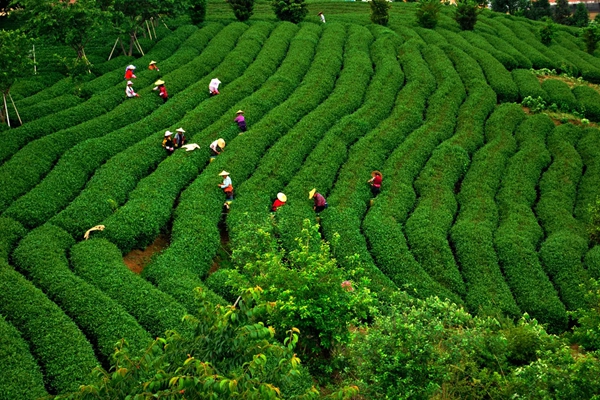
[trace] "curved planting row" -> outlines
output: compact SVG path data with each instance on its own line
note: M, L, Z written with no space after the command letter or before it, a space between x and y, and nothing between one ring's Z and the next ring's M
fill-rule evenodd
M536 115L525 120L518 128L515 137L519 149L508 161L503 168L497 170L497 175L503 175L501 186L497 196L497 211L494 205L494 219L500 221L494 236L494 242L500 263L507 282L520 309L539 321L548 324L551 331L559 332L566 328L566 311L550 281L542 269L537 250L543 234L532 208L537 196L537 185L543 169L550 163L550 155L545 145L546 138L554 126L551 120L545 115ZM482 153L480 159L485 160L490 155ZM512 137L508 140L513 143Z
M588 86L580 85L582 86L577 86L572 89L572 92L575 96L580 108L584 112L585 117L593 121L600 121L600 93L596 90Z
M575 217L582 223L586 225L590 222L590 213L589 206L596 203L598 197L598 188L600 184L600 136L597 129L593 128L586 128L576 147L584 163L585 168L585 172L581 179L577 193L577 201L574 213ZM584 264L590 276L596 279L600 279L600 246L596 245L586 253L584 260Z
M409 214L415 205L416 195L413 185L415 179L430 158L433 151L442 141L452 136L455 127L458 110L465 97L465 89L458 74L444 52L436 46L430 45L422 49L424 57L438 84L438 88L429 99L426 114L425 124L411 133L407 137L392 153L384 165L382 172L386 180L381 193L374 201L374 205L367 214L363 223L366 236L375 253L384 251L395 253L400 247L385 250L383 238L388 234L397 237L403 234L401 224L406 222L405 233L413 256L427 274L449 291L459 295L464 294L464 284L450 250L446 245L445 252L440 245L437 251L430 251L439 237L430 235L437 230L445 230L440 225L430 230L432 222L427 215L426 207L417 207L407 221ZM407 283L422 279L422 275L412 277ZM387 264L386 269L395 268ZM448 221L438 221L443 225ZM388 220L385 224L379 221Z
M554 79L547 79L542 82L541 87L548 95L548 102L557 104L558 108L566 112L578 110L578 106L577 101L569 86L565 82Z
M99 290L73 274L69 266L66 253L75 242L70 235L59 228L50 225L46 225L31 232L23 238L13 254L16 266L27 275L34 284L43 291L69 315L95 347L105 362L109 361L114 351L115 345L121 338L126 337L134 354L141 354L151 340L151 337L126 310Z
M532 69L533 65L532 61L524 54L516 49L512 44L503 39L498 36L486 33L480 33L479 37L483 38L493 47L510 56L515 60L516 64L516 68Z
M64 152L78 143L87 139L103 136L114 130L122 127L155 111L162 102L158 96L149 94L149 88L142 98L130 99L108 112L83 124L60 131L31 142L0 167L0 183L10 189L3 191L0 195L0 209L5 209L10 202L30 189L41 180L42 176L48 172L56 161ZM208 34L195 45L174 54L171 58L178 59L183 63L190 61L193 57L192 53L198 54L208 40ZM175 93L183 89L173 85L169 89ZM165 76L168 81L170 76L177 76L177 70ZM13 170L20 170L20 174L12 174ZM29 161L33 159L37 161L33 164ZM162 106L169 108L168 104ZM174 85L178 82L174 80ZM123 96L122 92L118 95Z
M324 137L306 159L301 167L283 191L288 197L287 205L276 212L277 224L283 247L292 250L295 245L295 238L300 237L304 219L314 219L313 203L307 200L307 191L317 187L320 193L330 193L340 167L347 159L350 146L375 127L391 113L398 91L404 83L404 75L396 58L398 37L385 28L375 25L372 30L376 40L371 46L371 55L375 69L375 73L367 89L364 103L357 111L344 117L326 133ZM270 198L265 205L270 205Z
M335 256L342 267L352 269L353 258L364 271L363 275L371 280L371 289L381 295L406 281L403 275L404 268L387 270L382 267L378 268L372 258L361 230L361 221L367 209L370 193L366 181L374 169L380 169L388 155L413 130L421 125L427 97L435 90L435 80L420 53L420 41L412 39L400 47L399 60L406 77L406 84L398 93L391 115L355 143L350 149L340 169L335 186L328 197L328 201L331 206L321 214L321 221L325 238L330 241ZM428 282L423 278L424 285L417 285L420 291L422 286L427 287ZM339 240L334 240L335 234L339 234ZM394 241L399 246L400 242Z
M255 225L261 223L270 210L271 202L301 167L306 157L322 138L325 133L340 119L358 109L361 105L373 72L372 63L369 50L373 37L367 28L357 25L351 25L348 30L342 69L333 92L313 111L301 120L280 139L268 149L260 161L254 174L238 186L236 200L227 218L227 226L234 244L237 237L249 229L255 229ZM307 193L312 188L307 188L297 199L307 201Z
M121 70L121 84L103 87L103 91L79 106L50 115L33 122L24 125L12 131L11 141L7 140L5 145L0 151L0 161L6 160L29 143L34 140L70 127L75 127L80 130L87 129L87 126L75 126L88 121L94 123L99 119L106 118L107 113L122 103L126 99L124 92L123 70ZM157 44L151 52L137 62L146 64L154 57L165 61L178 50L185 51L185 47L180 49L181 44L187 44L188 50L192 50L192 54L188 53L188 58L180 61L187 62L205 46L208 40L203 42L194 40L189 43L185 43L185 39L198 30L195 26L184 26ZM137 87L140 88L151 84L157 76L156 71L141 70L136 81ZM131 102L126 102L125 105L131 106ZM214 32L214 28L207 29Z
M585 295L586 291L581 285L587 282L589 278L582 265L581 261L588 249L588 236L584 225L573 216L576 199L577 187L582 176L583 162L574 147L583 133L582 129L570 124L566 124L555 128L548 138L548 148L552 156L552 163L542 177L540 184L540 197L536 209L537 216L547 236L540 249L540 256L544 269L553 281L561 298L568 310L575 310L586 307Z
M196 177L203 160L203 152L188 153L181 151L164 160L153 173L140 181L136 187L130 194L127 203L106 219L103 223L106 227L100 236L107 238L116 245L125 253L136 247L142 248L151 243L170 219L175 200L183 188ZM252 42L240 47L237 56L231 58L236 62L222 68L219 75L225 79L232 80L240 76L255 59L273 26L269 24L263 26L255 24L252 28L255 34ZM279 54L281 58L272 65L273 70L283 58L287 49L291 35L287 35L286 40L275 42L279 49ZM208 138L204 135L191 135L191 141L205 142ZM227 104L225 109L229 108L232 104ZM216 116L221 114L212 112Z
M208 97L207 89L209 77L204 77L214 66L218 64L235 45L240 35L246 28L243 24L232 24L220 32L211 42L202 55L184 67L168 75L174 95L169 102L141 120L101 137L82 142L66 152L54 168L37 187L13 203L7 210L5 214L17 219L29 227L39 226L69 204L79 193L95 170L112 157L120 152L129 153L131 158L136 159L140 154L133 156L135 146L131 149L123 151L124 147L133 146L136 142L143 141L146 147L151 146L156 150L163 150L155 145L161 142L162 132L153 135L154 143L149 143L146 138L168 124L176 123L192 108ZM97 216L95 210L107 210L111 212L118 198L113 198L111 204L98 203L98 198L94 196L94 204L85 204L87 218L75 217L74 222L80 227L77 232L67 229L74 237L78 237L90 227L98 223L109 214ZM140 161L156 165L164 156L164 151L156 151L161 158L145 158ZM117 177L122 178L124 170L122 165ZM77 199L69 207L76 207L81 201ZM123 189L123 184L114 183L118 189ZM156 102L157 98L148 98L148 102ZM93 189L88 187L83 192L89 192ZM105 168L114 162L109 161ZM202 81L196 82L201 77Z
M30 351L42 369L44 376L47 390L51 393L62 393L76 391L79 386L86 383L91 370L99 364L95 357L93 348L79 329L65 313L40 290L9 266L4 260L0 260L0 314L4 315L12 325L16 327L29 345Z
M63 80L67 79L64 75L58 72L47 72L49 73L40 74L18 79L11 85L10 92L16 104L19 105L19 102L28 97L31 97L45 90Z
M0 392L4 398L9 399L35 400L39 398L49 396L44 387L43 377L39 367L30 352L28 344L25 342L18 331L0 315L0 336L3 342L0 348L0 370L3 371L3 377L0 381ZM7 268L2 265L3 261L0 261L0 268Z
M488 53L502 64L509 71L519 67L519 65L514 57L500 50L491 44L481 36L471 31L461 31L460 34L463 37L473 46L478 48Z
M187 297L193 288L194 281L190 280L186 285L175 285L176 277L168 272L175 261L181 271L189 271L189 275L195 274L196 282L207 274L213 257L219 245L219 234L217 225L220 218L224 199L222 191L216 186L220 181L217 175L221 170L226 169L231 173L234 187L251 173L260 159L265 148L283 134L300 119L324 100L331 90L341 66L345 28L338 24L328 24L323 29L323 34L318 46L316 55L308 72L304 74L310 63L310 59L287 60L273 77L256 93L252 97L267 99L271 92L287 100L275 108L255 124L251 124L249 130L228 143L226 151L217 157L191 185L181 195L179 205L176 209L171 246L156 261L144 270L144 276L154 282L168 286ZM297 48L296 56L307 55L303 50L314 46L317 41L317 35L308 30L291 45ZM304 78L298 89L290 93L300 82ZM169 276L168 280L163 280L163 275Z
M527 97L530 96L535 99L541 97L546 103L550 100L547 92L542 88L540 83L536 76L532 71L523 69L516 69L511 72L513 79L518 87L519 93L519 99L522 100Z
M170 296L160 291L150 283L128 269L124 263L120 250L113 244L103 239L92 239L87 241L80 242L70 248L70 258L73 270L77 276L96 287L126 310L131 315L154 337L163 336L167 330L175 329L179 334L185 335L191 333L189 326L181 322L187 310ZM224 301L213 295L211 300L222 303ZM131 344L130 336L123 335L127 340Z

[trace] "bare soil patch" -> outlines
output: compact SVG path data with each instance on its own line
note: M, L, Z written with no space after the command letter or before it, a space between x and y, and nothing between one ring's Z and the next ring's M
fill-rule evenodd
M123 261L131 271L137 274L141 273L146 265L148 265L154 255L161 252L169 246L170 242L170 238L167 234L162 234L157 237L155 241L143 250L135 249L123 257Z

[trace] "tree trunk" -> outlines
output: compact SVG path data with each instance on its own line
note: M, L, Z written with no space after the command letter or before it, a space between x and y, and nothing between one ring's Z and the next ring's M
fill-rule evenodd
M130 33L130 39L129 54L127 55L132 56L133 49L134 43L134 35Z

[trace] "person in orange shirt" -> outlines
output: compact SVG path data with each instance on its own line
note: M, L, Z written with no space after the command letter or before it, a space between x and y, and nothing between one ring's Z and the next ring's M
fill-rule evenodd
M160 71L156 64L156 61L151 61L149 64L149 65L148 69L151 70Z

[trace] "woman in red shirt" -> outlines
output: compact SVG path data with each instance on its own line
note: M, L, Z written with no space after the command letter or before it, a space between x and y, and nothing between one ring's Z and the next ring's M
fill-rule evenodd
M164 85L165 82L161 80L159 80L154 83L157 85L157 86L153 88L154 91L159 90L159 95L163 100L163 102L166 102L168 97L167 91Z
M136 77L133 72L136 68L134 65L130 65L126 67L125 78L127 80L135 79Z
M380 193L382 180L383 177L380 171L373 171L371 174L372 178L371 179L367 181L371 186L371 190L374 197L378 194Z
M286 204L287 198L285 194L280 192L280 193L277 194L277 197L272 206L272 207L271 211L275 212L280 207Z

